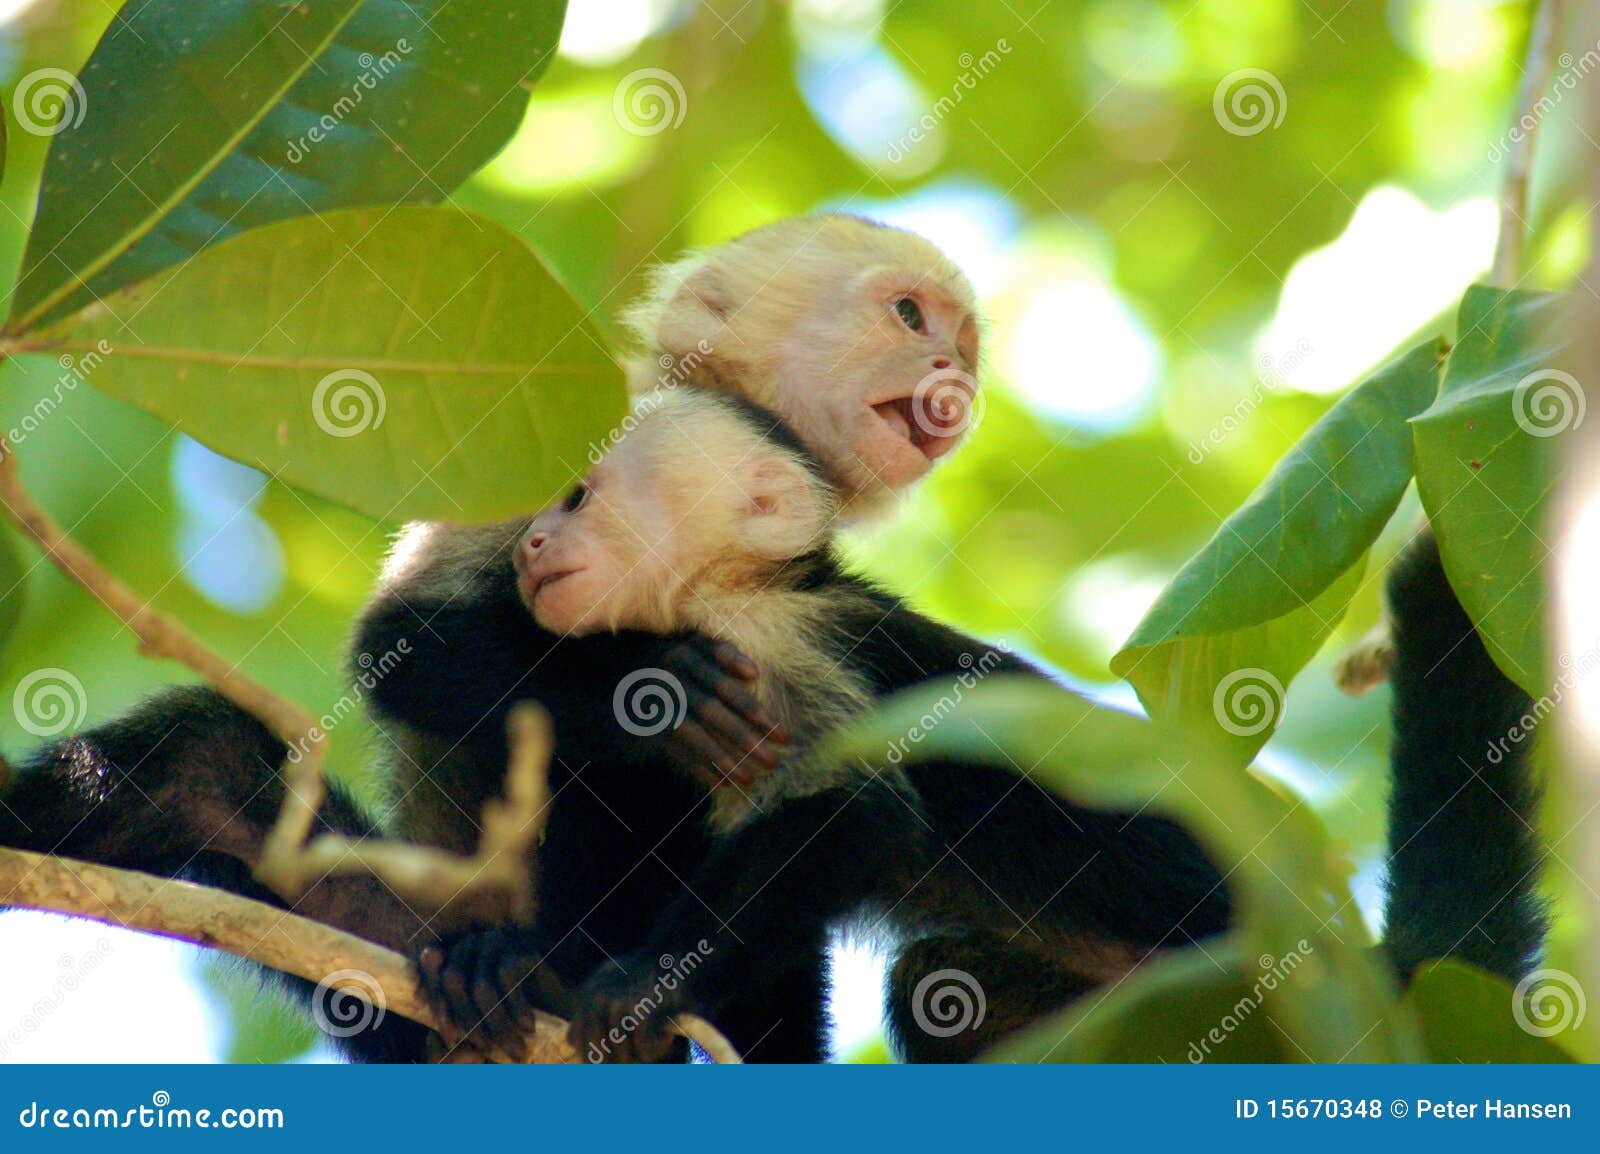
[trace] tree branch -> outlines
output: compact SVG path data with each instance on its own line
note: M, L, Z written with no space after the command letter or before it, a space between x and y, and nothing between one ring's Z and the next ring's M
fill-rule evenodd
M1557 28L1561 22L1564 0L1542 0L1535 18L1517 103L1517 116L1512 128L1500 198L1500 221L1495 256L1488 283L1503 288L1513 288L1520 279L1527 228L1527 198L1535 139L1540 122L1538 104L1548 87Z
M342 991L359 995L386 1013L393 1012L433 1029L437 1024L418 987L414 968L404 956L323 924L256 901L211 888L67 859L0 847L0 892L6 892L8 905L85 917L111 925L215 948L318 983L320 991ZM530 1063L575 1063L580 1057L567 1042L565 1021L539 1012L535 1031L527 1038ZM718 1062L740 1062L740 1057L723 1035L703 1019L687 1014L677 1020L681 1033L697 1042Z

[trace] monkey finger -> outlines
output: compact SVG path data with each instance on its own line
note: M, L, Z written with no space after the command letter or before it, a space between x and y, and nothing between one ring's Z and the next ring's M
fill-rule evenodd
M480 1017L477 1033L482 1043L499 1050L516 1061L521 1062L526 1060L526 1040L522 1029L512 1013L504 992L495 983L481 981L474 986L474 996Z
M523 1033L507 1001L507 990L511 987L501 982L501 951L491 945L480 952L476 973L471 982L472 995L482 1037L491 1045L518 1061L523 1061L527 1055Z
M503 1002L505 1011L513 1021L520 1036L525 1037L537 1027L537 1009L533 999L536 993L536 985L532 971L519 978L514 975L525 968L519 960L502 961L499 973L499 985L503 992Z
M437 1032L441 1035L443 1046L453 1047L459 1043L459 1034L451 1017L450 1006L443 989L442 977L448 958L446 947L437 942L424 948L418 955L417 965L422 993L439 1024Z
M714 663L705 660L698 654L690 652L684 655L684 666L705 693L719 699L736 712L754 728L779 735L778 740L787 742L787 736L772 721L749 686L742 681L728 676L729 668L720 658ZM730 647L733 662L749 662Z
M471 1043L481 1018L477 1012L472 993L471 984L477 945L474 935L469 935L453 943L448 961L441 972L439 983L454 1037L447 1034L447 1039L457 1044L463 1041Z
M755 682L759 675L758 666L732 643L722 641L715 644L712 651L718 665L728 672L747 682Z
M737 780L737 758L730 754L696 721L686 721L674 730L671 739L675 760L698 780L712 788L724 784L731 778Z
M769 768L776 768L781 760L774 748L764 740L763 734L738 717L721 701L714 699L704 699L696 702L695 711L701 722L726 748L730 746L740 759L752 757Z

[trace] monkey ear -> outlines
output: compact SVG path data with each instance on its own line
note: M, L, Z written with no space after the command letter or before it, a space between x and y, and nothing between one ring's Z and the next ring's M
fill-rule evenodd
M716 350L727 343L722 339L732 304L719 270L711 264L702 264L681 282L662 307L651 342L658 349L681 357L699 351L705 356L704 349Z
M763 456L747 461L741 466L737 478L745 500L740 535L741 542L758 555L773 560L784 560L802 555L811 549L823 534L834 511L832 503L810 472L792 460L779 456Z

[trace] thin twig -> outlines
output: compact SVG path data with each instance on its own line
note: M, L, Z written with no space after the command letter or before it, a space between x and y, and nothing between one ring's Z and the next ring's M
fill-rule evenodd
M531 923L536 915L535 878L531 867L549 809L548 767L553 747L551 726L545 710L528 702L515 706L508 719L509 760L504 800L490 798L484 805L478 850L471 856L403 842L322 835L295 855L293 868L302 880L312 881L334 874L370 874L379 878L414 907L428 910L434 926L489 922Z
M288 745L305 741L316 725L310 713L255 681L208 648L179 623L154 609L128 586L108 571L36 502L23 486L14 453L8 443L0 440L0 501L8 517L65 575L95 597L134 633L143 654L175 660L194 670L227 699L258 718Z
M1527 200L1535 139L1540 122L1537 103L1544 98L1549 83L1556 33L1561 21L1564 0L1542 0L1535 18L1517 103L1517 118L1513 123L1505 162L1507 167L1500 194L1499 234L1489 284L1510 289L1520 281L1527 228Z
M333 991L358 995L385 1013L395 1013L433 1029L437 1023L419 989L413 965L402 955L326 925L225 891L63 858L0 848L0 892L5 892L7 905L85 917L110 925L215 948L320 984L319 998ZM567 1022L538 1012L534 1031L527 1038L529 1062L574 1064L580 1057L567 1042ZM718 1062L738 1062L741 1058L723 1035L703 1019L685 1014L675 1024Z

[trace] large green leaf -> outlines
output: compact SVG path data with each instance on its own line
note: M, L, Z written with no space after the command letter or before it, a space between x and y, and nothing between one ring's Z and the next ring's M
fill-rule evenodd
M235 233L281 219L346 206L438 200L497 152L520 123L530 84L549 60L561 30L565 0L319 0L315 3L250 0L131 0L116 15L77 79L82 89L69 108L83 118L54 137L8 326L12 333L36 329Z
M1209 749L1206 740L1094 704L1038 679L996 676L961 692L952 708L950 686L932 685L897 695L870 718L836 738L830 754L881 767L895 750L916 781L915 761L943 757L1001 766L1033 777L1075 803L1120 811L1165 813L1192 828L1226 875L1234 903L1237 945L1246 957L1283 957L1293 951L1301 960L1290 978L1264 994L1263 1004L1307 1061L1381 1061L1415 1057L1421 1053L1408 1017L1396 1008L1392 976L1371 948L1341 866L1315 816L1302 802Z
M450 209L414 206L341 211L283 222L234 237L177 268L126 289L54 327L8 346L15 351L107 348L90 383L150 411L220 452L371 515L464 519L496 517L540 506L588 466L587 455L625 411L623 377L573 299L523 244L492 222Z
M986 1061L1026 1063L1117 1062L1207 1063L1282 1062L1298 1058L1282 1034L1273 1029L1264 996L1289 976L1278 959L1261 959L1269 964L1260 976L1246 979L1244 958L1234 941L1181 950L1152 960L1124 981L1083 996L1068 1009L1012 1036L986 1055Z
M1429 964L1416 973L1403 1000L1414 1012L1430 1058L1434 1062L1490 1063L1571 1063L1577 1060L1552 1039L1563 1026L1575 1026L1583 996L1574 979L1564 973L1542 984L1535 978L1524 997L1549 999L1548 1004L1534 1003L1532 1014L1509 983L1475 967L1450 959Z
M1556 295L1472 287L1463 299L1458 318L1459 332L1437 401L1414 421L1418 490L1439 540L1442 559L1453 586L1497 664L1513 680L1537 697L1547 686L1543 623L1547 605L1545 565L1551 542L1545 519L1561 443L1584 416L1585 397L1581 385L1561 368L1564 344L1558 330L1564 300Z
M1315 653L1342 616L1363 574L1366 553L1393 513L1411 478L1411 436L1406 421L1431 403L1437 391L1442 347L1432 340L1388 364L1335 405L1284 458L1247 501L1173 579L1110 666L1133 684L1150 714L1215 734L1246 761L1268 739L1282 713L1284 687Z

